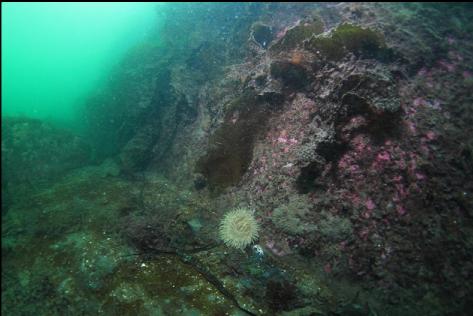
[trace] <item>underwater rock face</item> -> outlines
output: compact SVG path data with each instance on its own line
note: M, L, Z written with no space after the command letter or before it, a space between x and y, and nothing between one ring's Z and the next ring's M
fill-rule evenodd
M39 120L23 118L2 118L2 211L5 211L9 200L20 197L22 191L26 192L40 186L48 184L62 176L71 170L86 165L91 162L91 146L84 140L68 131L59 129Z
M51 174L52 185L34 191L27 186L22 204L14 199L2 226L2 263L6 263L2 311L29 314L36 302L47 302L39 311L51 309L60 314L92 314L98 310L106 314L275 315L469 315L473 285L464 281L473 278L473 109L473 6L460 4L312 3L224 3L175 6L168 9L161 44L147 43L137 47L117 69L109 87L91 98L85 112L99 160L109 157L99 166L85 166L89 152L81 141L36 122L7 122L2 140L2 168L6 167L6 179L20 185ZM218 229L229 209L252 208L253 235L224 245ZM46 161L52 154L58 160L51 164ZM73 169L60 180L54 178ZM10 161L22 162L19 168Z
M260 94L267 88L277 91L280 110L270 113L264 128L253 141L251 163L225 189L219 199L231 205L250 201L260 213L263 228L261 234L267 250L281 261L294 251L312 261L325 261L321 269L329 275L349 275L376 288L376 278L380 278L386 300L403 297L404 290L415 288L420 293L426 293L429 284L441 285L432 277L425 283L416 285L412 273L395 267L403 266L410 272L429 267L431 276L435 275L434 268L427 257L416 255L414 249L426 249L430 252L437 252L431 247L438 242L410 227L410 223L431 223L431 208L429 187L447 173L426 175L432 171L430 165L448 165L439 141L440 125L435 124L452 115L441 111L437 102L414 98L418 83L423 81L433 90L435 81L444 82L450 80L444 75L458 68L448 62L440 62L435 70L424 70L414 79L411 74L413 65L403 54L407 48L398 42L394 45L387 26L383 24L383 14L378 6L362 6L348 4L336 12L348 20L335 25L324 34L315 32L283 48L280 43L292 43L289 22L285 32L279 33L267 52L261 52L247 63L234 67L228 75L242 79L242 89L251 89ZM376 29L359 22L369 18L361 11L376 12ZM454 177L469 188L463 192L469 197L471 186L466 177ZM458 89L460 95L469 95L466 85L460 84L448 92ZM455 116L460 125L471 119L470 113L461 117ZM294 202L302 195L309 201L302 206ZM442 79L433 77L438 68L443 68ZM448 196L437 196L440 204L448 203ZM453 273L449 281L453 287L459 280ZM338 310L357 310L356 306L346 305ZM408 314L416 314L416 309L410 305ZM462 58L471 58L471 54L462 51ZM396 308L393 304L388 314L396 314ZM468 164L466 155L458 167ZM449 105L448 113L455 108L454 102ZM462 206L461 214L468 214L467 209ZM424 304L417 311L430 309ZM408 256L393 256L408 251ZM400 283L405 284L402 291L396 285ZM463 252L470 247L462 243ZM275 30L283 29L269 23ZM444 261L435 265L450 265ZM461 230L467 232L468 223ZM326 18L332 22L335 15ZM462 250L455 255L461 257Z

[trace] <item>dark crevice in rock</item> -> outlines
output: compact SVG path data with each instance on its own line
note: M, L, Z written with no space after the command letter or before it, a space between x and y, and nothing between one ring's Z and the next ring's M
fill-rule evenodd
M292 63L288 61L276 61L271 64L270 70L271 76L282 81L284 85L295 89L302 88L308 84L308 77L306 69L303 66Z
M317 145L316 155L321 160L314 161L301 168L300 174L296 180L296 187L299 194L305 194L310 192L324 189L326 185L326 177L334 177L336 176L334 167L342 155L349 149L348 145L340 141L335 140L331 142L322 142ZM324 169L331 163L331 168L328 170Z
M254 41L259 44L262 48L266 49L274 38L274 35L271 27L260 23L255 23L252 27L251 36Z
M312 162L307 166L302 168L299 176L296 181L297 190L301 194L305 194L315 190L323 188L323 184L321 182L317 182L317 180L321 175L323 170L323 166L318 162Z

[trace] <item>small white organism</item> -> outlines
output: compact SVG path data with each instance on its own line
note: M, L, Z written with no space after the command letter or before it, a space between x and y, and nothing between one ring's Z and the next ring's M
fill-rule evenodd
M264 256L264 252L262 247L259 245L255 245L252 247L255 252L257 256L261 257Z

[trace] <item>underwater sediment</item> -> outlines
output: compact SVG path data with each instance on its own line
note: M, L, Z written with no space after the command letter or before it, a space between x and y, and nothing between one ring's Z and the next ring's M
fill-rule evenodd
M473 5L467 4L427 3L207 3L163 6L164 21L159 44L150 39L133 48L116 68L107 85L89 97L82 108L86 134L79 136L39 119L2 117L2 312L11 315L468 315L472 305L473 239ZM245 215L225 223L225 243L218 232L226 213L245 208Z

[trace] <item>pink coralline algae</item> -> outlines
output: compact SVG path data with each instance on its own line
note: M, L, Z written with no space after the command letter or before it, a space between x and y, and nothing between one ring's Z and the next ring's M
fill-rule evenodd
M366 211L363 212L362 216L367 219L370 218L373 210L376 206L374 202L370 199L368 199L365 203Z
M399 183L402 181L403 177L400 175L398 175L394 177L393 180L394 182Z
M428 76L430 75L430 71L428 70L424 67L422 68L418 71L417 75L423 77Z
M266 247L275 255L280 257L289 254L289 253L282 249L278 248L274 240L270 240L266 242Z
M353 193L345 192L344 194L344 198L348 199L355 207L358 207L361 203L361 199L357 193Z
M375 203L370 199L368 199L365 203L366 208L371 211L372 210L376 207Z
M395 186L396 190L396 194L394 199L392 200L397 201L401 200L399 199L404 199L408 194L405 188L404 184L400 183L396 183Z
M455 71L456 67L455 64L450 63L444 60L440 60L439 63L439 65L445 69L449 72L451 72Z
M401 205L397 205L396 208L397 213L401 216L405 214L407 212L405 208Z
M360 171L360 169L358 165L354 164L352 165L351 165L349 169L350 171L350 172L354 173Z
M391 161L391 155L386 151L382 151L378 153L375 160L373 161L372 166L371 166L373 170L380 171L385 168L385 165Z
M348 154L343 155L341 159L340 159L338 163L338 167L341 169L348 169L351 165L355 164L355 160L351 157L351 155L347 153Z
M343 127L343 132L345 132L353 130L365 125L366 125L367 121L364 117L360 115L361 116L356 116L350 119L349 123Z
M434 140L436 139L436 135L435 132L431 131L429 131L428 133L427 131L426 138L430 141Z
M231 118L230 121L233 123L231 124L235 124L238 120L239 116L238 113L234 113Z
M276 140L280 143L284 143L284 144L288 142L287 138L283 137L280 137Z
M441 108L440 101L435 99L436 100L427 100L421 97L418 97L414 99L412 103L414 107L419 107L423 106L431 108L436 110L440 110ZM416 112L415 109L410 109L410 111L414 111L414 113Z
M379 153L378 152L377 159L379 161L390 161L391 157L390 159L390 154L388 152L384 151Z
M287 27L281 30L276 34L276 38L279 39L285 36L286 33L288 29Z
M296 24L290 25L292 26L287 26L281 30L276 34L276 38L279 39L285 36L288 30L289 30L294 27L299 25L301 21L299 18L295 23Z
M358 234L360 238L361 239L366 241L369 235L369 233L370 231L368 227L364 227Z
M421 97L418 97L414 99L413 104L413 105L417 107L425 104L425 100Z
M417 133L417 131L415 123L411 121L406 121L407 127L410 133L415 136Z
M365 137L362 135L357 135L351 142L351 144L357 154L362 154L366 152L370 152L371 151L371 147L369 145L369 140Z
M423 180L425 179L425 175L421 173L417 172L416 175L417 180Z
M279 137L277 138L277 142L284 144L288 144L293 145L298 143L298 140L292 137L290 138L288 138L288 134L287 130L282 130L280 133Z

